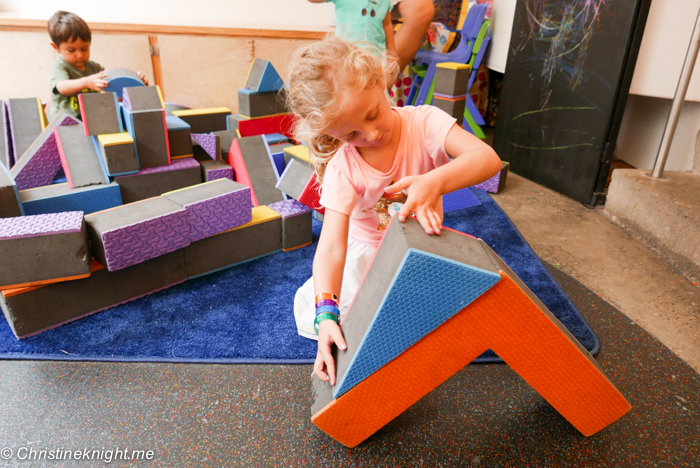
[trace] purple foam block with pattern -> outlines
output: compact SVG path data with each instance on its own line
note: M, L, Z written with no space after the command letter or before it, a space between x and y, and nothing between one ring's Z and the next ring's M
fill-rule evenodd
M216 169L206 170L206 182L212 181L220 179L226 179L233 180L233 168L229 166L230 167L221 167Z
M276 212L284 219L302 214L308 213L312 211L309 207L293 199L277 202L267 205Z
M53 128L57 126L70 125L75 125L81 122L70 115L63 115L62 121L58 122L52 121L32 147L19 159L11 171L19 190L23 190L42 186L51 185L56 175L62 168L60 157Z
M121 97L123 106L130 111L133 111L130 101L128 93L128 91L125 92L123 87L122 91L122 95Z
M203 134L191 133L192 138L196 141L205 152L214 160L218 159L217 148L216 135L212 134Z
M6 240L56 234L80 232L82 228L83 216L83 212L63 212L57 213L9 218L0 218L0 240Z
M509 163L504 161L503 160L501 170L494 176L486 181L485 181L472 187L477 188L493 193L498 193L505 185L507 176L509 169Z
M137 174L130 175L117 177L117 179L124 177L128 177L147 174L168 172L171 171L186 169L199 168L199 163L195 159L191 158L183 158L181 159L173 160L170 165L152 167L140 170Z
M443 197L443 211L448 212L475 206L481 205L481 203L471 191L468 187L445 194Z

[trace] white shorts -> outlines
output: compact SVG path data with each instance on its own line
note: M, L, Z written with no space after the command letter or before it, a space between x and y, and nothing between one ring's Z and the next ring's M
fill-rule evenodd
M349 236L339 304L339 308L341 315L341 319L344 318L359 287L374 255L375 249ZM317 340L318 338L314 330L315 310L315 291L312 277L301 287L297 290L294 301L294 314L297 328L299 335L312 339Z

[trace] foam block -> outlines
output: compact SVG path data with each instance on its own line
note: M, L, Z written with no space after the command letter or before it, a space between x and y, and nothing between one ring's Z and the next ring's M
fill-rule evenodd
M139 169L139 165L135 149L135 142L129 133L124 132L115 134L103 134L96 137L92 137L97 151L100 155L107 172L109 176L114 176L137 173Z
M190 227L187 210L162 196L149 199L91 214L85 217L95 258L111 272L128 267L182 248L189 244Z
M275 153L271 150L271 154L274 164L276 175L277 175L278 183L281 176L285 169L284 154L283 152L279 152Z
M126 204L160 195L164 193L201 183L202 179L199 163L192 158L175 159L171 165L142 169L136 174L116 177L115 180L119 185L123 202Z
M233 266L237 264L277 252L282 249L281 218L278 213L266 206L253 207L251 222L220 234L191 243L184 249L187 274L188 278L196 277Z
M312 159L310 155L309 151L307 147L303 145L297 145L293 146L288 146L283 149L284 153L285 167L293 157L294 158L304 163L309 165L313 165Z
M72 189L67 182L24 190L19 192L26 214L33 215L64 212L69 211L81 211L88 214L122 205L122 200L119 185L113 182L105 185L95 185Z
M423 328L426 322L435 323L431 307L424 307L406 322L398 323L391 333L385 332L381 338L384 348L362 359L357 350L376 341L367 334L379 326L378 310L400 303L390 296L407 264L406 253L421 252L441 261L470 267L479 270L487 277L498 277L496 282L450 318L431 330L395 357L342 393L317 379L313 383L315 399L312 409L312 421L335 439L349 447L356 446L487 349L493 350L584 435L591 435L617 420L630 409L630 405L609 380L600 366L576 340L483 241L447 229L439 236L426 236L417 221L409 220L404 224L392 221L342 326L349 350L337 353L339 382L353 366L374 368L377 360L407 334L415 334L415 326ZM438 303L464 300L462 293L444 291L445 277L428 279L421 273L410 275L420 280L408 300L421 301L432 289L443 292Z
M66 125L78 125L80 121L64 111L60 111L32 144L16 162L10 171L17 184L18 190L22 190L51 184L57 174L62 168L60 156L56 142L54 130L57 126Z
M136 155L138 159L140 168L144 169L168 165L170 164L170 153L167 128L164 109L154 110L130 111L122 107L125 119L127 130L134 140L136 148Z
M217 135L209 133L207 134L197 134L193 133L191 136L199 145L209 157L210 159L215 160L221 159L222 152L221 143L221 137Z
M127 68L119 67L105 69L104 71L107 75L105 80L109 84L104 89L105 92L114 92L121 99L123 96L123 89L126 88L145 86L145 84L137 74L137 73Z
M213 134L219 136L221 140L221 155L220 159L227 161L229 152L234 139L239 138L235 130L225 130L223 131L219 131L213 132Z
M119 105L116 93L106 92L104 93L84 93L78 95L78 99L86 136L96 136L102 134L110 134L123 132L122 122L119 113Z
M241 116L240 114L233 114L228 116L227 117L227 130L229 130L233 131L237 129L238 129L239 122L243 120L250 120L249 118Z
M251 195L254 206L265 205L284 200L284 196L275 186L277 182L276 170L267 144L262 136L254 136L234 140L231 146L228 162L233 168L237 182L252 188Z
M509 162L502 162L502 167L501 171L491 178L479 184L473 186L474 188L478 188L492 193L497 193L504 188L506 181L509 169Z
M0 288L11 286L29 286L46 281L62 278L68 278L88 274L90 270L91 255L82 211L0 219Z
M165 104L163 100L161 91L159 85L147 86L124 88L122 97L124 106L131 111L150 110L165 109Z
M446 62L437 64L435 72L434 85L434 93L450 96L457 96L466 95L468 91L468 85L471 68L468 64L460 64L452 62Z
M25 214L23 207L16 184L10 173L4 165L0 164L0 218L8 218L22 216Z
M47 126L46 118L39 98L20 98L6 100L6 116L9 133L9 144L10 151L6 160L6 164L8 168L12 168L16 160L27 151L27 150Z
M245 88L256 92L275 92L280 90L285 84L273 66L269 61L257 58L254 59L249 70L245 85Z
M11 141L8 145L9 131L9 123L6 118L6 105L4 100L0 100L0 131L4 134L0 138L0 164L1 164L7 167L10 166L7 160L9 157L8 151L11 146Z
M239 110L239 114L250 119L255 118L289 113L289 111L286 105L286 92L283 88L280 92L269 92L259 93L246 89L238 89Z
M448 193L443 196L443 212L448 212L481 205L481 203L471 191L469 188L465 188Z
M94 261L92 274L88 278L52 284L37 288L27 288L11 291L4 291L0 296L0 305L11 328L16 337L25 338L103 310L138 298L180 283L186 280L183 251L181 250L118 271L110 272Z
M54 129L61 162L70 188L75 188L109 183L108 176L91 137L85 135L83 129L76 125L69 125L65 126L59 126Z
M433 105L444 111L453 117L457 119L457 124L462 125L464 118L464 114L466 102L466 99L460 99L456 100L444 99L436 96L433 102Z
M223 107L214 108L194 109L173 111L173 115L179 117L191 126L191 133L208 133L227 129L227 116L231 115L230 109Z
M175 111L182 110L189 110L190 108L186 106L180 105L175 103L165 102L165 108L166 116L173 116L173 112Z
M312 223L312 210L306 206L295 200L287 200L279 202L273 203L269 207L281 215L282 221L282 247L283 251L288 251L309 245L313 242Z
M202 179L204 182L208 182L224 178L234 181L233 168L227 163L221 160L217 160L215 161L201 161L200 163L202 174Z
M191 126L181 119L177 117L166 114L166 122L168 134L168 139L171 159L188 157L192 157L193 153L193 147L190 134L191 132Z
M250 196L250 188L227 179L220 179L213 181L163 194L162 196L182 207L186 210L190 226L190 242L194 242L234 228L250 222L252 206Z
M286 136L280 133L271 133L269 134L264 134L264 136L268 145L274 145L278 144L287 143L289 142L289 138Z
M247 119L243 119L238 122L237 128L242 137L266 134L282 134L288 138L293 138L293 131L296 120L294 114L288 113L271 116Z
M311 178L315 177L313 166L309 166L308 163L300 162L295 159L291 159L280 176L280 178L276 185L276 187L288 196L296 200L300 199Z

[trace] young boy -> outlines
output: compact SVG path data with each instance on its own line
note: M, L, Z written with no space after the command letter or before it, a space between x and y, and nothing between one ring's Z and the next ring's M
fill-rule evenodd
M90 59L91 32L86 22L73 13L62 11L56 11L48 21L48 32L53 42L51 46L60 54L52 66L50 78L51 82L51 99L47 112L47 116L50 120L63 109L76 117L80 117L80 113L77 95L81 93L102 91L108 84L104 79L107 75L103 71L103 67ZM148 83L142 73L137 72L147 86Z

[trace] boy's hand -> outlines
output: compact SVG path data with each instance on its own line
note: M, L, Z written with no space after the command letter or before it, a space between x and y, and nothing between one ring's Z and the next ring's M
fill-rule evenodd
M93 90L99 92L103 90L109 83L103 79L107 77L107 74L104 72L98 72L98 73L85 77L85 87Z
M348 349L339 326L332 320L324 320L319 323L318 346L318 351L314 367L314 372L319 379L325 382L330 381L330 385L335 385L336 381L335 368L335 363L331 351L331 345L334 343L342 350Z
M440 235L442 228L442 213L438 206L441 194L439 188L434 185L427 174L417 176L408 176L401 179L394 184L386 188L385 192L391 194L400 192L402 190L406 189L408 195L406 201L397 216L400 222L405 222L406 217L413 212L426 233Z
M147 87L149 84L149 83L147 79L143 73L139 71L136 72L139 77L144 83Z

